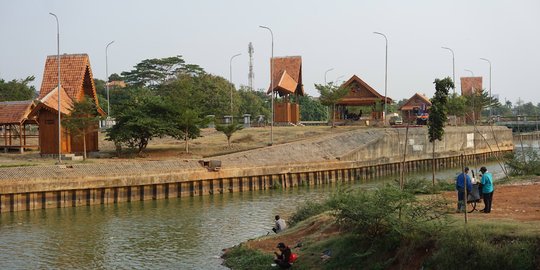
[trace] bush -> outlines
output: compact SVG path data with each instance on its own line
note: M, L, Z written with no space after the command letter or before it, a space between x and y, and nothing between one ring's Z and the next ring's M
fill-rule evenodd
M465 230L460 228L444 234L437 245L439 247L432 257L426 261L426 269L455 269L459 268L464 269L535 269L535 256L538 251L538 244L534 244L539 240L529 239L523 237L519 238L487 231L483 228L473 227L469 227Z
M363 190L356 190L348 192L342 192L338 193L331 198L328 203L330 207L334 212L337 222L349 228L365 238L373 240L383 237L397 237L399 240L407 234L415 234L420 230L425 232L425 225L445 225L446 207L446 202L438 199L434 199L422 201L417 201L415 196L409 192L401 191L396 187L387 185L373 192L367 192Z
M516 154L517 153L512 153L506 156L507 158L506 165L510 170L510 174L515 175L540 175L540 154L530 147L529 149L523 149L522 153Z
M296 209L295 213L290 217L289 222L290 226L291 226L309 218L320 214L330 209L328 205L325 203L320 203L308 201Z
M455 190L455 184L450 182L444 181L436 181L435 186L433 186L432 181L426 179L414 178L413 179L409 179L405 181L404 186L404 190L413 194L434 194L438 193L442 191L451 191Z

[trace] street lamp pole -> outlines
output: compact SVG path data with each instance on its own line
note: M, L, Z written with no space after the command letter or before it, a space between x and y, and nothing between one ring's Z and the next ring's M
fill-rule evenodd
M455 79L455 59L454 52L451 48L445 47L440 47L447 50L449 50L452 54L452 58L453 74L453 79L454 87L453 92L455 95L455 82L456 84Z
M230 59L230 82L231 86L230 95L230 112L232 118L233 112L233 91L234 85L232 81L232 62L234 58L241 55L241 53L240 53L233 55Z
M385 39L385 95L384 106L383 119L383 123L386 127L386 123L387 105L387 76L388 50L388 40L385 34L378 32L372 32L375 34L383 36Z
M326 86L327 83L327 73L330 71L334 70L334 68L329 68L331 69L326 70L324 74L324 80Z
M271 69L270 73L271 87L271 124L270 141L270 145L273 145L273 135L274 115L274 90L273 69L273 61L274 41L273 34L272 30L268 27L264 26L260 26L258 27L266 29L270 32L271 36Z
M57 86L58 106L58 164L62 163L61 158L61 106L61 97L60 90L61 86L60 79L60 72L61 74L60 63L59 42L60 38L59 31L59 21L57 16L53 13L48 13L51 15L55 17L57 26L57 52L58 74L58 82Z
M106 84L107 102L107 117L109 120L110 116L110 102L109 87L109 83L108 64L108 47L115 42L114 41L114 40L107 44L106 49ZM108 127L108 122L110 121L107 121L107 125Z
M492 71L491 65L491 61L485 58L481 58L479 59L485 61L489 63L489 80L490 84L489 91L490 102L489 104L490 108L489 113L490 121L492 117L492 99L491 84L492 82L491 77L491 69Z

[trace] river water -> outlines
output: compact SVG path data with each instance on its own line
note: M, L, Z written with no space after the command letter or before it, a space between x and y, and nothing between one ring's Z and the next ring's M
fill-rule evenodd
M72 208L51 209L0 214L0 269L198 269L225 269L220 258L222 249L268 233L273 225L273 215L290 216L297 206L306 201L318 201L330 195L336 188L332 186L303 187L286 190L270 190L185 198ZM459 169L437 171L437 179L452 180ZM497 163L485 164L497 180L505 175ZM374 186L378 183L393 181L397 176L383 178L367 184L355 184L352 186ZM430 171L409 176L408 178L431 178Z

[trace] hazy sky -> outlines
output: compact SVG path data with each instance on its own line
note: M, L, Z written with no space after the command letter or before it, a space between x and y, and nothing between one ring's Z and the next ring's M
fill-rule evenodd
M233 61L233 81L236 85L248 83L248 43L252 41L255 51L254 56L255 88L267 88L269 84L270 32L257 26L266 25L274 31L274 56L302 55L304 87L308 94L318 96L314 83L323 83L325 71L332 68L327 77L328 81L347 80L354 73L384 95L385 40L372 31L384 32L389 40L388 63L388 96L395 99L410 98L416 91L431 96L434 92L433 79L452 76L452 57L450 52L440 48L445 45L455 51L456 78L470 75L464 69L471 69L476 76L484 76L484 88L489 89L489 64L478 58L488 58L492 63L492 93L502 100L540 102L540 84L535 80L540 73L540 0L511 0L386 1L382 0L364 1L275 0L269 1L242 0L144 1L52 1L0 0L0 78L7 80L36 76L35 86L39 89L46 56L56 54L56 21L48 12L56 13L60 22L60 53L88 53L95 78L105 79L105 47L111 40L116 42L109 47L109 74L127 71L144 59L182 55L186 62L201 65L207 72L229 78L229 59L233 54L243 53Z

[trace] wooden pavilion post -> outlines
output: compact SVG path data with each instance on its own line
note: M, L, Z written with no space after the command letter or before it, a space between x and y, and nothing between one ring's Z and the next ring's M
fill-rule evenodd
M21 123L19 125L19 151L21 154L24 153L23 136L23 127Z

